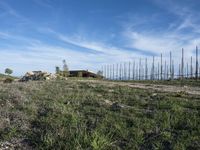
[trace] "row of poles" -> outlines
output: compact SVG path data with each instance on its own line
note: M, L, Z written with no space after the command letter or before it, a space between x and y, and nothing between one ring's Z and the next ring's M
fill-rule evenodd
M155 62L155 58L153 55L152 62L153 63L149 63L148 59L146 57L145 59L139 58L138 61L134 60L131 62L126 62L109 65L104 65L101 70L105 79L112 80L164 80L183 79L187 79L194 78L198 79L200 77L199 72L200 74L200 68L198 62L198 47L196 47L196 52L195 69L193 66L193 59L192 55L189 62L184 63L184 49L182 49L181 61L182 62L178 64L178 66L175 65L174 59L172 59L172 52L170 52L169 63L168 65L167 60L163 61L163 57L162 53L161 53L159 61Z

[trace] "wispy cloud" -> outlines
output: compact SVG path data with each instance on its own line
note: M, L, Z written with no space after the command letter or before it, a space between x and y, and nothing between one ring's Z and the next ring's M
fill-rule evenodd
M48 8L53 8L52 4L51 6L51 1L47 0L34 0L35 3L40 6Z
M4 1L0 1L0 8L2 8L4 14L7 14L11 16L15 17L19 19L27 20L27 18L26 18L21 15L14 9L8 4Z
M167 26L166 26L160 30L159 25L155 23L157 23L158 17L162 18L164 14L153 14L154 17L149 18L151 19L146 19L137 14L132 14L131 20L130 18L128 22L122 22L123 31L122 29L122 34L127 47L134 48L148 52L151 52L156 55L160 55L160 53L168 55L170 50L174 53L174 57L179 58L180 52L183 47L185 50L185 56L189 57L194 55L195 45L200 46L199 33L199 29L198 24L200 21L198 17L194 17L199 13L194 12L189 5L181 5L174 1L169 0L165 1L154 0L155 4L161 8L171 14L167 15L173 15L176 19ZM157 27L150 28L152 24L156 24Z
M86 39L85 37L79 36L81 35L77 33L77 34L71 36L67 35L64 35L53 30L48 28L48 29L45 30L45 32L49 33L56 37L58 39L64 42L69 43L70 43L79 47L81 47L92 50L95 52L99 52L105 55L110 55L108 56L116 57L121 60L124 59L124 58L129 60L134 58L134 56L140 56L141 54L137 52L138 51L124 49L116 47L111 44L103 43L99 41L95 41L91 39ZM121 59L120 58L121 56Z

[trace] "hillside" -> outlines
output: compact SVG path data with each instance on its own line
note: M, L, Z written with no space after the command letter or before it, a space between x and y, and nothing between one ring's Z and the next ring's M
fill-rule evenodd
M0 81L5 80L7 78L17 79L17 77L13 76L0 73Z
M162 91L157 89L151 88L144 89L132 86L128 84L119 82L115 82L99 81L70 80L66 81L57 81L17 83L7 84L0 83L0 149L93 149L100 149L104 150L109 149L200 149L200 95L176 91Z

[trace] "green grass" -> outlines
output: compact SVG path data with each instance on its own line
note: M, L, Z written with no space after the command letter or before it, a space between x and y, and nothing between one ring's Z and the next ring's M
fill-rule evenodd
M19 138L18 148L29 146L35 149L95 149L99 150L122 149L182 149L200 149L200 97L183 93L166 93L147 90L136 89L124 86L109 86L109 81L107 85L98 83L85 83L74 80L66 81L31 82L25 83L0 84L0 142L4 143L6 141L11 142ZM114 107L104 101L117 102L119 107ZM122 105L127 107L120 107Z

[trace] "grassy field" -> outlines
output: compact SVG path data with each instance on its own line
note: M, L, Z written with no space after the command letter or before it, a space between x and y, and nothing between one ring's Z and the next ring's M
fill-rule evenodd
M58 81L38 82L18 83L6 84L0 83L0 149L6 148L11 149L65 149L73 150L86 149L90 150L131 149L172 149L177 150L190 149L200 149L200 96L187 94L183 92L175 93L167 93L150 90L145 90L133 88L126 86L111 86L109 83L107 84L81 82L76 80L70 80L66 81Z

